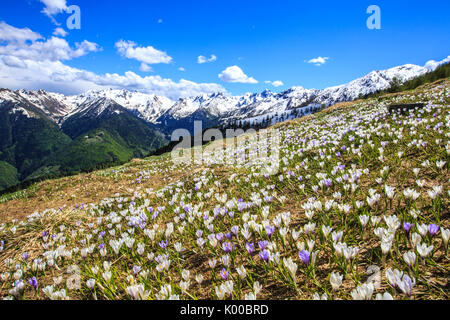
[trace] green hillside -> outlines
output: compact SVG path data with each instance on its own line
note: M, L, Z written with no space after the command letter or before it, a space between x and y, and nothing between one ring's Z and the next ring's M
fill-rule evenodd
M66 125L61 129L38 110L29 105L23 106L32 116L28 117L24 114L11 112L13 105L3 104L0 110L0 123L5 124L0 127L0 160L9 165L1 173L0 191L23 182L30 183L36 180L86 171L123 163L137 157L144 157L168 143L164 137L145 122L126 111L119 113L112 112L98 118L77 118L69 119ZM15 175L11 168L16 170Z
M17 169L20 181L24 179L42 165L47 157L68 145L72 140L60 130L58 126L37 111L27 106L27 110L33 115L29 117L22 113L10 113L10 106L1 105L0 114L0 122L2 125L0 128L0 161L5 161Z
M3 161L0 161L0 189L5 189L18 183L19 183L18 177L18 173L16 168L12 166L8 163Z

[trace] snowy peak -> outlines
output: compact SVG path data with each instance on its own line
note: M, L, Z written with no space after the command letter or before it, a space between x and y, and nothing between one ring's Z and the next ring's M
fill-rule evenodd
M118 104L113 100L109 98L105 97L95 97L91 96L86 98L84 102L75 110L71 113L66 116L66 120L67 119L73 116L82 117L93 118L97 118L104 115L109 114L117 113L119 114L123 111L123 107Z
M121 90L107 89L108 90L94 91L90 91L72 98L78 109L79 109L80 105L84 105L90 101L95 101L103 98L108 100L104 101L112 101L118 104L132 112L141 118L149 122L155 123L160 116L173 105L173 101L165 97L157 96L153 94L148 94L137 92L133 92L125 90Z
M222 93L215 93L208 95L201 95L196 97L179 99L164 115L166 117L172 117L175 119L180 119L188 117L198 111L204 111L216 117L221 117L228 114L237 108L237 103L240 97L228 96Z
M73 110L74 106L68 100L64 95L55 93L50 93L43 90L34 91L26 90L19 90L15 92L20 98L27 101L44 112L48 117L55 121L57 121Z
M324 104L328 106L340 102L354 100L361 96L363 96L382 90L389 88L393 80L396 78L402 83L429 72L427 68L414 65L409 64L380 71L375 71L371 72L365 76L352 81L347 84L339 86L327 88L321 91L316 99L316 103Z

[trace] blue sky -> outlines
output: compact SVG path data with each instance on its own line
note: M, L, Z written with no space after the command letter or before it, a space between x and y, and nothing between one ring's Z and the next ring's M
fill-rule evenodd
M3 35L0 27L0 55L14 56L4 60L3 70L0 62L0 86L8 86L14 89L20 86L35 90L39 86L49 90L71 93L104 86L128 88L174 97L218 90L224 90L235 95L267 89L279 92L293 86L318 89L345 83L370 72L408 63L423 65L429 60L442 60L450 54L450 2L441 0L415 1L320 1L233 1L172 1L130 0L126 1L46 0L2 0L0 19L3 24ZM61 8L75 4L81 8L81 30L67 30L66 20L70 15ZM366 12L368 5L377 4L381 10L381 30L369 30L365 24L369 16ZM5 40L5 32L18 33L25 28L42 37L24 42L13 39ZM69 47L61 42L45 45L57 27L56 22L68 33L65 37L58 35ZM30 55L19 53L23 50L68 50L68 57L63 54L49 57L41 52ZM317 57L329 58L320 66L307 62ZM198 56L208 57L216 56L215 61L199 64ZM30 47L34 40L43 45L34 49ZM124 39L122 54L116 44ZM41 70L46 70L46 76L40 76ZM86 40L86 46L76 46ZM142 67L143 60L148 62Z

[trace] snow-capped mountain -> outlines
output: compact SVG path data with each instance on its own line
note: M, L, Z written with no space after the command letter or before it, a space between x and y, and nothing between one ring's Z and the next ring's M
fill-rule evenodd
M357 99L361 95L367 95L371 93L389 88L395 77L403 83L413 78L424 74L430 71L429 69L415 65L408 64L382 71L374 71L363 77L344 85L328 88L321 91L316 98L316 103L324 104L328 106L335 103Z
M123 107L113 100L109 98L105 97L101 97L97 98L91 98L87 99L82 103L80 104L78 108L73 111L65 116L65 120L75 115L81 117L96 118L101 116L105 114L105 113L109 114L114 113L121 113Z
M113 101L136 114L139 117L151 123L156 123L158 118L171 107L174 103L173 101L165 97L137 92L132 92L125 90L119 90L107 89L109 90L95 91L90 91L84 94L79 95L72 98L73 107L79 110L85 106L93 103L97 100L105 99Z
M250 93L240 96L233 96L222 93L206 94L194 97L184 98L174 101L164 97L144 93L110 89L98 91L91 91L75 96L66 96L41 90L37 91L20 90L16 91L6 90L0 90L0 103L5 100L18 102L25 101L40 109L51 119L61 125L69 118L79 113L97 117L111 105L117 104L126 109L136 116L167 132L171 130L179 124L190 125L196 120L206 121L208 125L214 125L225 119L241 119L255 118L276 113L291 112L295 109L301 108L316 107L322 105L328 106L340 102L353 100L365 95L381 90L388 89L395 77L403 82L433 70L446 61L430 63L423 67L409 64L380 71L374 71L360 78L343 85L331 87L324 89L306 89L300 86L293 87L281 93L274 93L268 90L258 93Z
M36 117L37 115L30 109L36 108L46 116L55 122L66 114L71 111L71 105L64 103L66 97L63 95L55 93L50 93L42 90L36 91L21 90L15 91L7 89L0 89L0 105L2 105L6 102L10 102L11 105L14 105L15 112L19 110L28 117Z

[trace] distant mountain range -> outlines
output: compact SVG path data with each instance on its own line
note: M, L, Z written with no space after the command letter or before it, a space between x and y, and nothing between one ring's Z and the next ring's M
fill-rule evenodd
M442 63L433 63L423 67L409 64L381 71L374 71L363 77L344 85L319 90L294 87L278 94L267 90L260 93L232 96L221 93L185 98L174 101L164 97L144 93L110 89L99 91L91 91L75 96L66 96L41 90L37 91L0 89L0 190L24 181L60 174L69 174L127 161L134 157L146 156L165 145L174 129L185 128L192 132L194 121L203 121L203 128L213 127L228 121L241 121L251 119L258 122L263 117L271 117L275 114L285 113L290 114L293 110L306 109L323 105L329 106L339 102L349 101L390 87L394 79L404 82L436 69Z

